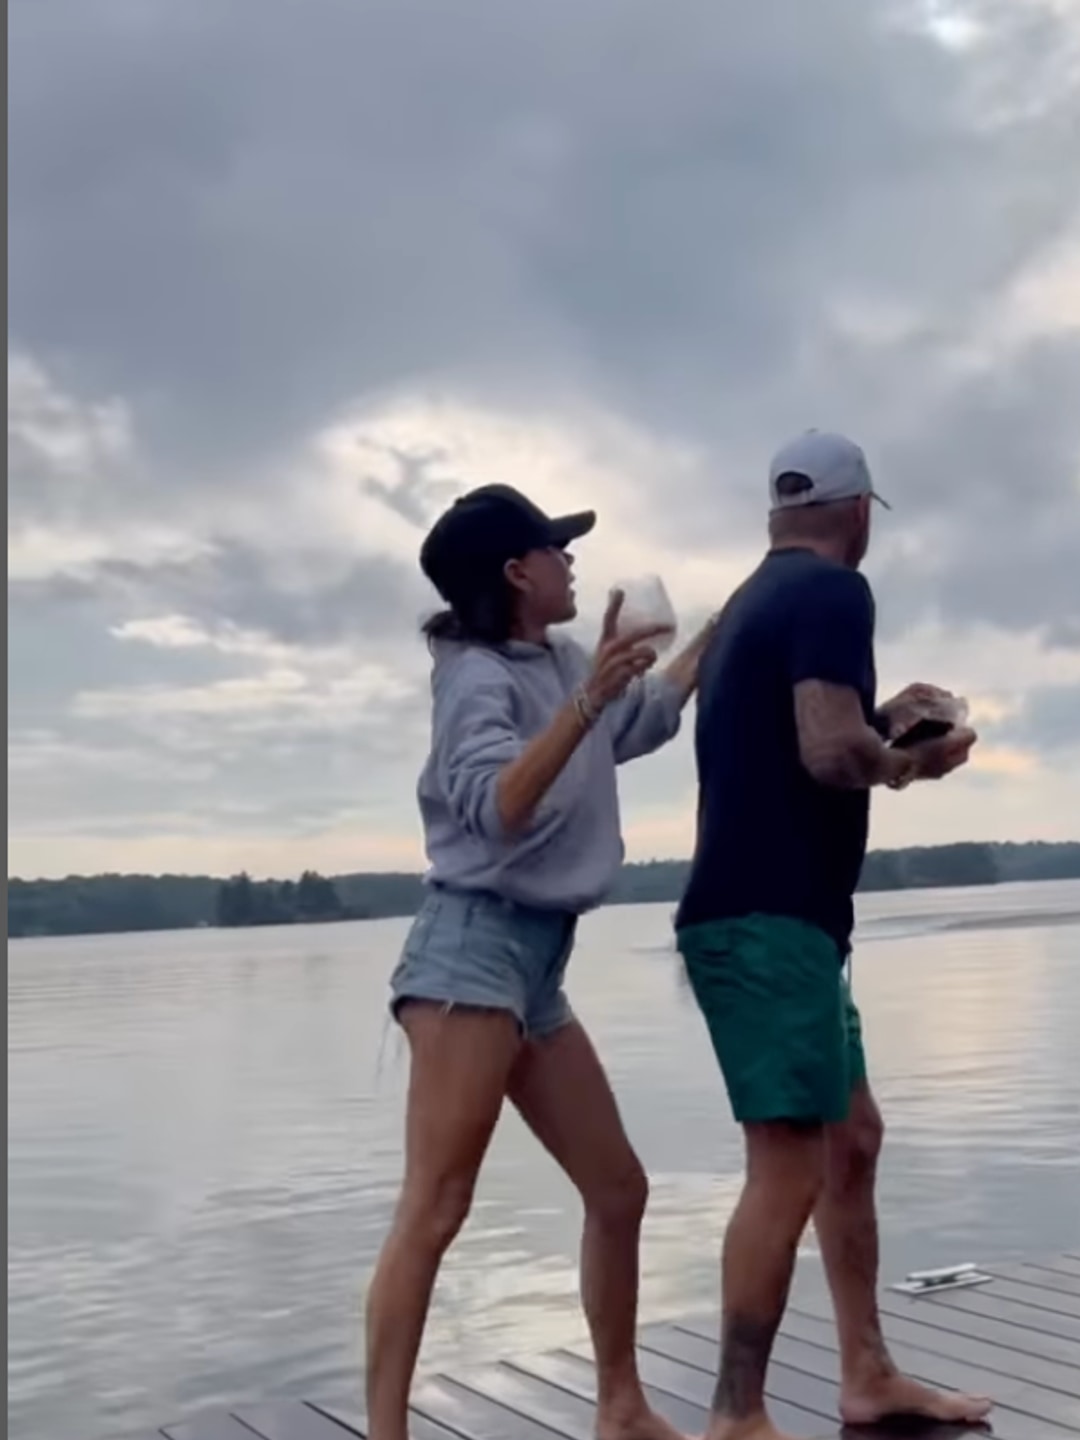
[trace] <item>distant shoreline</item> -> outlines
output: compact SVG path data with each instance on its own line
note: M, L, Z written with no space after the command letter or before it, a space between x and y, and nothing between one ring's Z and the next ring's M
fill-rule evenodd
M407 917L415 913L423 894L423 877L413 873L361 873L327 878L308 870L297 881L255 880L244 874L225 879L208 876L101 875L50 880L9 880L8 939L73 935L145 932L213 927L228 928ZM968 843L870 852L859 891L867 893L996 885L1000 883L1080 879L1080 846L1080 842ZM670 860L628 864L621 870L607 904L677 903L684 887L689 862Z

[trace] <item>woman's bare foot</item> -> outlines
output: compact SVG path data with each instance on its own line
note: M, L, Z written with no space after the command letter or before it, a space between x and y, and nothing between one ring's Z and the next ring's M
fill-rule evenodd
M714 1416L706 1433L705 1440L795 1440L786 1432L781 1432L763 1412L755 1416L738 1419L732 1419Z
M597 1440L686 1440L682 1433L661 1416L651 1409L642 1396L640 1402L628 1407L613 1407L608 1411L601 1410L597 1417L596 1434Z
M891 1417L923 1419L949 1424L984 1425L993 1407L993 1402L988 1398L938 1391L894 1372L857 1386L845 1386L841 1393L841 1417L845 1424L856 1426L876 1424Z

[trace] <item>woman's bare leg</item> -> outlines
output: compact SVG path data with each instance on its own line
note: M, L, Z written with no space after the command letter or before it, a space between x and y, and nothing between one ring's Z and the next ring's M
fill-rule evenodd
M607 1078L585 1030L575 1020L547 1037L525 1043L510 1077L509 1095L523 1118L581 1193L585 1211L581 1258L582 1299L592 1337L598 1373L598 1435L601 1440L674 1440L676 1432L649 1408L638 1377L635 1348L639 1271L639 1235L648 1193L645 1173L628 1140Z
M411 1066L407 1104L404 1181L391 1233L384 1245L367 1298L367 1412L369 1440L407 1440L408 1397L436 1275L442 1258L469 1213L476 1178L506 1095L510 1074L522 1044L517 1020L507 1013L447 1007L412 1001L404 1006L400 1018L410 1044Z

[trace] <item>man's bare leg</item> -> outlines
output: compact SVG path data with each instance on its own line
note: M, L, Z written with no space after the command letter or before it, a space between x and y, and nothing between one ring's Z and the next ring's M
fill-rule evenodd
M720 1368L707 1440L789 1440L770 1421L765 1406L765 1379L775 1337L784 1313L794 1269L799 1241L815 1205L824 1175L824 1139L821 1127L771 1123L746 1126L747 1170L746 1184L725 1235L722 1269L723 1293Z
M468 1215L477 1174L505 1098L509 1074L521 1045L518 1023L509 1014L465 1010L416 1002L405 1005L400 1019L410 1042L411 1066L407 1106L405 1178L393 1226L382 1251L367 1299L367 1412L369 1440L408 1440L408 1397L434 1284L441 1259Z
M521 1115L581 1194L585 1211L581 1256L582 1299L594 1346L598 1378L597 1434L600 1440L677 1440L677 1432L649 1407L638 1375L635 1350L639 1273L639 1235L647 1198L647 1179L627 1137L609 1084L586 1032L576 1020L549 1036L526 1043L511 1075L509 1094Z
M879 1261L879 1246L875 1199L876 1168L883 1135L881 1117L869 1088L863 1084L853 1092L848 1121L826 1128L825 1185L813 1216L835 1308L842 1361L841 1414L846 1424L873 1424L889 1416L917 1416L944 1422L976 1424L988 1417L993 1404L986 1398L940 1392L902 1376L890 1356L882 1330L877 1301Z

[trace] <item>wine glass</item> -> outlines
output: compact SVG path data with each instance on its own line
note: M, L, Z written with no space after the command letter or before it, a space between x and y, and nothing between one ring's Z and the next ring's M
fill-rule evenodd
M644 628L663 627L663 631L649 641L658 654L668 650L676 637L677 617L663 582L658 575L649 574L620 581L613 587L624 595L616 626L616 634L620 636Z

